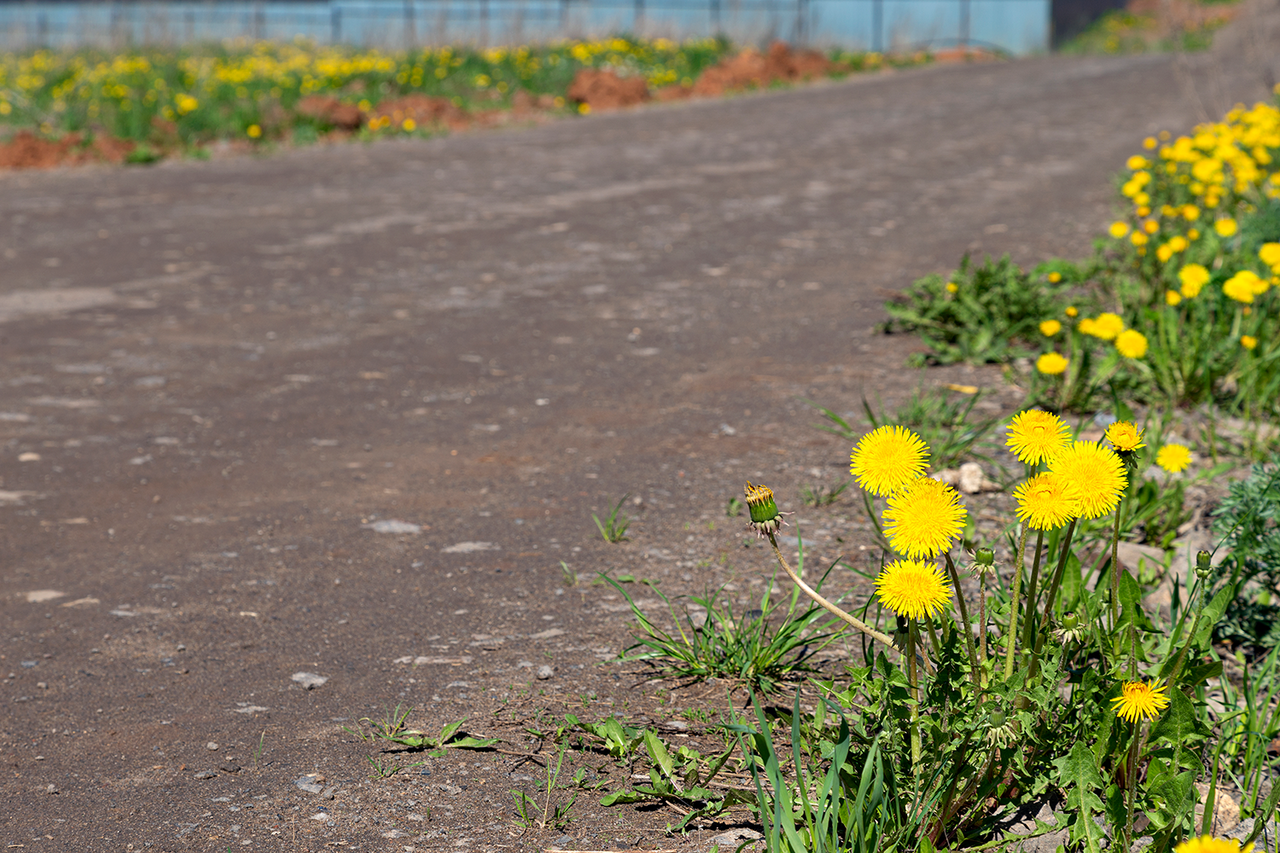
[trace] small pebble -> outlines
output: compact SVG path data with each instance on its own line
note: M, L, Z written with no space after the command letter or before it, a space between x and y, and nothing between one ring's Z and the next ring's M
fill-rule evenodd
M55 784L48 784L45 789L46 793L51 795L59 793L59 790Z
M311 690L323 685L328 681L328 677L309 672L298 672L291 675L291 680L297 683L307 690Z
M205 780L214 778L218 775L216 771L210 770L204 770L194 774L196 779Z
M229 773L238 773L242 768L237 764L228 762L220 765L220 770Z
M220 748L217 742L210 741L206 744L206 748L210 751L216 751Z
M538 667L536 674L536 678L539 680L547 680L554 677L554 668L550 665L545 664Z

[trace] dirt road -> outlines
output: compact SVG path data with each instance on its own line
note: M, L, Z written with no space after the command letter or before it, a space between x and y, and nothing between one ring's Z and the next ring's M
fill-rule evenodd
M266 158L0 175L0 477L0 758L0 842L30 850L416 849L707 848L709 832L664 838L675 812L601 808L584 792L566 830L513 831L510 789L532 787L543 771L514 755L537 747L525 730L573 705L581 715L666 720L706 699L636 683L635 667L595 666L622 647L627 615L610 589L588 584L598 570L660 580L671 595L726 581L743 595L758 590L769 564L723 507L746 479L763 478L797 516L818 557L854 552L867 540L852 500L820 511L799 506L801 485L839 482L849 449L812 428L799 396L853 411L860 394L899 398L917 381L902 365L913 341L874 334L884 296L924 273L953 268L963 252L1010 252L1021 261L1085 253L1110 216L1110 177L1149 132L1181 129L1264 91L1256 78L1210 55L1182 67L1168 55L937 67L804 88L429 141L289 150ZM504 753L455 752L384 780L370 779L370 748L342 730L396 702L412 703L423 728L470 716L472 731L505 737ZM590 519L627 493L631 541L606 545ZM995 373L956 369L937 376L991 384ZM567 586L561 560L582 582Z

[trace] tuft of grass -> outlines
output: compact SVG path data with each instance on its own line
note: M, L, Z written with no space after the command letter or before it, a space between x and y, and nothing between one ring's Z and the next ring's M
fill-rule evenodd
M626 535L631 521L621 510L624 503L631 496L628 492L613 507L603 523L600 518L593 513L592 517L602 537L611 544L619 543L628 539Z
M770 693L784 681L814 671L813 658L835 640L837 621L815 604L801 609L798 589L780 601L774 598L770 581L757 607L735 615L732 604L722 597L723 590L673 600L651 584L650 588L663 602L674 625L672 631L661 626L637 604L632 594L617 580L604 574L602 578L625 598L642 631L620 657L625 661L645 661L657 667L666 676L699 680L717 677L739 682L755 691Z
M819 485L812 487L806 486L802 487L802 498L804 503L809 506L818 507L828 506L835 503L847 489L852 480L848 479L838 486L829 488Z

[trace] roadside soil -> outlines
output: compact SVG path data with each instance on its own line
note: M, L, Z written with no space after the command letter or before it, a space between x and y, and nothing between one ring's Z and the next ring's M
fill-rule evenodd
M545 736L569 714L659 725L672 743L720 744L711 722L744 700L721 683L681 686L612 660L629 641L628 609L597 572L652 580L673 597L721 586L745 607L774 573L767 554L724 509L746 480L771 485L807 544L810 566L844 557L865 568L873 545L854 496L820 510L801 506L801 487L843 482L849 447L817 429L803 398L852 414L863 397L898 403L920 382L981 385L997 408L1018 400L993 368L903 369L915 340L876 333L884 298L921 274L952 269L963 253L1010 253L1020 262L1083 254L1111 216L1110 176L1148 133L1183 129L1266 93L1255 67L1233 54L1057 59L926 68L720 101L687 102L525 130L286 151L278 155L125 170L102 167L0 175L0 436L0 760L0 842L28 850L380 850L709 849L725 824L669 836L673 809L597 804L637 768L581 752L566 760L603 791L582 791L562 828L519 827L510 791L534 794L556 745ZM397 704L414 707L408 723L431 732L460 719L470 734L503 738L500 751L385 755L347 730ZM625 495L630 541L606 544L591 521ZM834 587L866 595L855 572L840 572ZM368 758L400 772L377 779Z

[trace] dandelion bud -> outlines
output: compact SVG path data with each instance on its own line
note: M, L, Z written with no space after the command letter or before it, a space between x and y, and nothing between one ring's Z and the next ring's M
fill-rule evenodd
M1079 617L1073 612L1066 612L1061 621L1062 627L1067 630L1073 630L1079 626Z
M993 728L999 728L1005 725L1007 718L1005 713L1000 710L993 710L988 717L988 723Z
M1211 554L1206 550L1199 550L1196 556L1196 572L1201 581L1208 578L1211 568Z
M783 516L791 513L783 513L778 510L773 493L768 487L754 485L748 482L744 489L750 516L748 528L753 530L762 538L776 533L785 523Z

